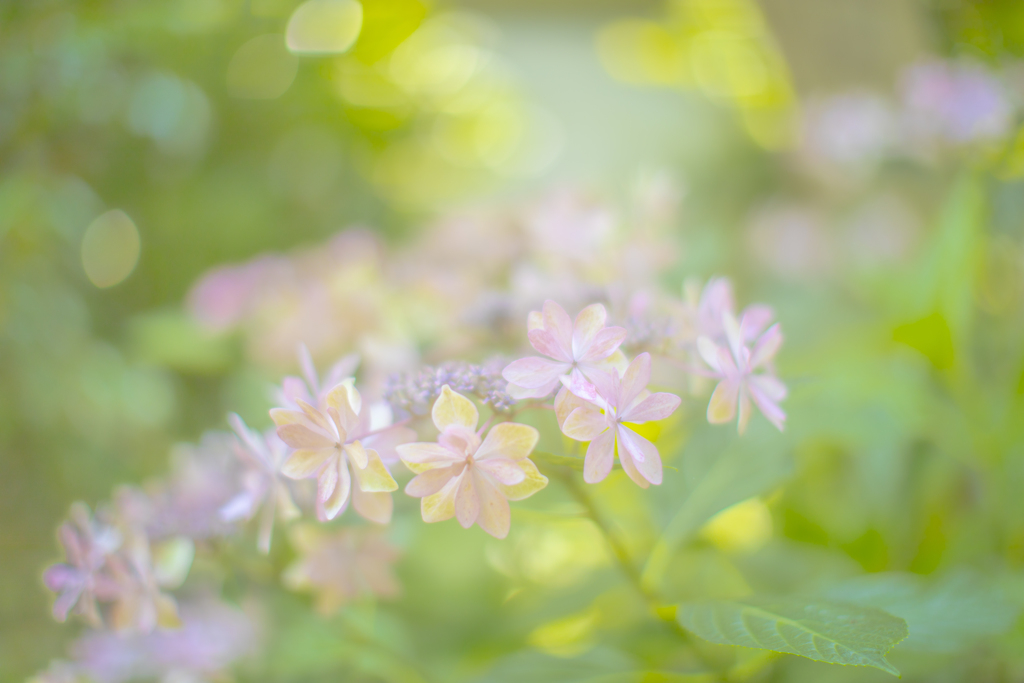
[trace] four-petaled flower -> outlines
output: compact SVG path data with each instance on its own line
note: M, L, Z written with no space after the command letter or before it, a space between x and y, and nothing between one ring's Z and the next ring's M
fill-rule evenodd
M698 349L703 359L710 367L714 376L720 379L710 399L707 412L707 420L714 425L728 422L738 415L738 433L744 433L751 414L751 399L770 422L782 431L786 415L778 404L788 394L785 385L775 377L771 367L771 361L781 345L783 338L779 324L773 325L756 339L752 350L745 344L743 326L731 314L725 313L724 324L728 347L720 346L707 337L698 338Z
M595 374L593 378L603 410L596 405L582 401L580 405L569 412L562 423L562 431L566 436L579 441L590 441L584 463L584 480L588 483L596 483L606 478L612 468L616 452L624 470L633 481L643 488L662 482L662 463L657 448L649 441L629 428L628 423L636 424L668 418L682 402L678 396L668 393L650 393L646 388L651 374L650 355L643 352L630 363L621 378L616 372ZM565 401L572 405L573 394L565 394L559 409L563 414L566 410Z
M386 524L391 518L393 502L389 493L397 489L397 483L388 471L378 452L372 448L366 448L360 440L360 423L369 421L361 397L350 377L326 393L319 409L300 399L296 401L301 410L274 408L270 412L279 436L293 451L282 466L282 474L293 479L316 478L318 483L316 502L318 518L322 521L334 519L345 509L351 496L356 511L368 520Z
M556 389L564 375L575 386L590 386L594 375L611 368L621 354L615 354L628 333L621 327L605 327L607 312L602 304L593 304L580 311L574 322L559 304L549 300L544 303L542 312L531 312L528 319L528 339L535 350L549 358L542 358L534 356L516 360L506 367L502 374L509 382L508 393L517 399L545 397Z
M282 476L281 469L287 453L287 447L273 431L263 435L251 430L237 414L231 413L228 421L240 440L235 445L235 452L246 466L242 481L243 490L221 507L220 514L225 521L235 521L241 519L252 519L261 508L258 536L258 547L264 554L269 553L275 516L279 516L286 522L298 517L300 513L291 496L286 483Z
M530 426L508 422L496 424L483 440L477 430L478 410L470 400L445 386L432 408L432 419L440 434L437 443L413 443L398 446L398 452L403 462L418 475L405 487L408 495L421 498L421 512L425 522L437 522L455 517L465 529L477 523L483 530L497 538L505 538L510 528L510 512L508 501L524 499L544 487L548 481L528 458L539 438L537 430Z

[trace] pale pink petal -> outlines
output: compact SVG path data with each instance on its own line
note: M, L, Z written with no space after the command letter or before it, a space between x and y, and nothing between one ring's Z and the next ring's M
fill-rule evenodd
M330 449L308 450L297 450L290 454L281 467L281 472L284 476L294 479L303 479L313 476L334 453L334 448Z
M625 450L622 446L620 450L619 460L622 467L631 480L643 489L649 488L650 484L639 471L632 457Z
M287 402L295 403L299 400L310 402L314 400L310 395L308 387L305 381L300 378L292 376L288 376L283 379L282 384L281 394Z
M757 374L748 377L748 384L753 387L757 387L760 392L773 401L781 401L787 396L788 392L786 386L779 380L775 376L767 374Z
M705 336L702 336L697 339L697 346L699 354L706 364L713 370L720 372L721 369L719 361L720 355L720 348L711 339Z
M641 422L666 419L681 405L681 398L674 394L663 392L651 394L618 417L620 421Z
M333 365L325 377L324 386L328 387L332 387L349 377L353 376L360 362L360 355L354 353L345 356Z
M271 418L277 427L292 424L305 424L307 420L306 416L302 411L280 408L273 408L268 412Z
M336 490L339 479L338 460L333 457L317 475L317 501L321 503L325 501L333 495Z
M571 343L572 357L576 359L582 359L590 347L598 333L604 328L607 318L606 308L601 303L595 303L584 308L578 313L574 322Z
M365 451L366 457L366 467L360 467L356 462L352 461L352 471L359 489L366 492L388 492L397 490L398 486L396 482L385 466L378 453L371 449Z
M735 358L740 359L740 350L743 345L743 341L740 329L739 323L732 312L725 312L722 321L729 347Z
M777 322L763 334L758 340L754 348L750 361L750 368L756 368L770 361L775 356L783 341L783 337L780 326Z
M303 425L297 424L289 424L277 428L277 434L289 447L297 449L328 449L334 447L336 442L326 436Z
M473 472L479 511L475 520L484 531L499 539L505 538L509 532L510 524L510 510L508 502L499 489L493 485L477 472Z
M420 498L434 494L441 490L452 478L457 476L462 470L462 466L451 466L428 470L411 479L404 490L408 496Z
M595 387L598 399L593 402L602 407L613 404L620 393L621 379L619 373L611 367L606 370L598 369L593 366L584 366L580 371Z
M591 408L585 407L579 407L569 414L562 426L562 432L568 437L577 441L591 442L609 427L607 416Z
M541 474L534 463L528 459L523 459L516 463L524 475L523 481L513 485L506 485L499 482L493 482L506 499L518 501L527 498L545 487L548 482L548 478Z
M438 443L452 452L461 456L476 453L481 444L481 438L477 433L467 428L457 425L451 425L441 432L438 438Z
M600 482L608 476L614 463L615 443L614 430L608 429L590 442L584 461L584 481L591 484Z
M390 522L393 512L393 500L390 493L361 491L357 486L352 489L352 503L354 508L359 515L368 520L380 524L386 524Z
M312 424L317 428L321 430L326 434L333 435L336 429L328 422L326 417L317 409L312 406L308 403L302 400L297 400L296 402L302 410L308 424Z
M559 379L556 378L549 383L536 388L525 388L509 382L505 390L513 399L520 400L532 398L545 398L561 386Z
M449 425L458 425L472 430L476 429L479 418L479 413L473 402L460 394L451 390L448 385L443 385L441 394L436 400L432 409L432 420L439 431L444 431Z
M430 467L445 467L464 460L463 456L439 444L430 442L416 442L399 445L396 449L402 461L408 466L424 465Z
M751 400L748 391L742 385L739 393L738 412L738 423L737 428L740 435L744 434L748 425L752 410Z
M340 429L346 433L355 432L359 425L359 414L362 409L362 398L350 378L332 387L324 399L329 412L338 424Z
M752 381L748 386L751 397L755 403L768 420L777 428L781 431L784 429L784 423L786 418L786 414L779 406L776 400L763 391L758 385Z
M480 509L480 502L477 495L476 477L472 474L471 467L467 469L460 478L460 483L455 496L455 516L462 527L468 529L476 522Z
M493 458L476 462L474 466L484 473L492 480L497 483L508 486L513 486L522 482L525 478L525 474L515 461L503 458Z
M483 461L493 458L501 458L516 461L526 457L533 451L539 439L539 432L533 427L517 423L508 422L495 425L489 432L483 442L476 451L474 458L478 461Z
M331 495L318 506L318 517L323 521L328 521L333 519L339 515L348 504L351 490L351 479L347 467L342 463L338 463L336 467L338 478L337 485Z
M620 424L616 430L620 448L619 453L621 462L623 446L628 457L632 459L633 463L646 480L653 484L657 485L662 483L662 465L660 455L656 447L649 440Z
M570 392L564 385L558 392L554 401L554 406L557 419L560 429L570 413L577 408L586 406L587 402Z
M573 359L571 355L566 355L559 341L555 339L552 333L548 329L529 330L527 337L534 349L540 353L553 359L559 362L571 363Z
M559 378L560 382L567 390L579 398L587 402L594 403L603 406L607 404L604 399L599 393L597 387L586 378L579 369L574 368L570 374Z
M620 408L627 408L646 387L650 380L651 368L651 358L649 353L645 352L640 354L630 363L622 377L618 394L616 406Z
M84 583L68 589L61 593L56 599L52 608L52 613L55 619L60 622L66 621L68 614L78 601L81 596L84 589Z
M751 341L757 338L770 322L774 314L773 310L769 307L764 305L750 305L743 312L739 324L742 341Z
M732 380L727 379L719 382L714 391L709 402L707 413L708 422L712 424L722 424L730 421L735 417L739 390L739 383Z
M459 476L451 478L437 493L423 497L421 501L421 514L424 521L429 523L443 521L449 519L455 515L455 497L462 479L466 472Z
M578 361L590 363L606 358L615 352L626 338L627 332L625 328L619 327L609 327L603 329L597 333L592 341L583 354L576 357Z
M551 333L561 349L564 358L572 358L572 349L571 345L573 326L572 320L563 308L554 301L546 300L542 308L544 328Z
M537 357L528 357L514 361L505 368L502 373L503 378L513 384L527 388L536 388L548 385L555 381L562 375L568 373L571 368L570 364Z

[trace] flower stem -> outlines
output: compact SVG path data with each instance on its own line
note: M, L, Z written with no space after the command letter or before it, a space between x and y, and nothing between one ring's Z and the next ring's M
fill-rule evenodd
M689 645L697 660L710 671L719 672L721 681L727 680L726 676L714 662L709 659L694 641L692 635L676 621L674 610L665 610L663 601L643 581L641 573L633 561L627 548L601 513L594 501L577 479L572 471L565 468L557 468L557 475L566 489L578 503L582 505L587 515L599 529L610 547L617 563L622 572L652 610L653 614L667 625L685 642Z

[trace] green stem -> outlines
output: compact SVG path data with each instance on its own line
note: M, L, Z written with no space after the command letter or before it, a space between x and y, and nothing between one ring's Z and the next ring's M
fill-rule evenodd
M691 634L682 627L675 618L674 610L670 613L663 609L664 605L662 601L644 582L639 570L633 562L629 552L597 507L594 501L577 480L572 471L564 468L557 468L557 476L575 500L583 506L587 515L599 529L606 540L622 572L648 605L653 613L676 633L680 639L687 643L699 662L710 671L718 672L720 668L708 658L695 642ZM725 673L720 673L720 680L727 680Z

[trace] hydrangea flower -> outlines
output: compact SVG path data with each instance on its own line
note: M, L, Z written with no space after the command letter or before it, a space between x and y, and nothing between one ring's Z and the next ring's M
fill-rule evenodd
M615 360L614 356L628 332L622 327L605 327L607 313L603 304L593 304L583 309L573 321L559 304L549 300L544 303L542 312L532 311L528 318L528 337L532 347L547 358L529 357L514 361L504 369L503 376L509 383L508 391L515 399L546 397L558 387L562 377L568 375L575 386L583 386L596 374L607 370Z
M318 483L316 505L318 518L322 521L334 519L347 507L350 497L357 512L368 520L386 524L391 518L393 502L389 493L399 487L388 471L377 450L365 447L361 441L361 426L368 423L369 411L364 409L361 397L350 377L327 392L319 409L300 399L296 399L301 411L275 407L269 412L277 427L277 434L293 451L282 466L282 474L293 479L316 478ZM392 433L381 438L382 445L391 446L387 440L401 437Z
M508 422L496 424L482 441L477 428L479 413L472 401L445 386L432 408L432 419L440 434L437 443L412 443L399 446L398 451L403 462L418 475L405 487L408 495L421 498L421 513L425 522L437 522L456 517L461 525L467 529L476 523L485 531L499 539L507 536L510 525L510 511L508 501L524 499L544 487L548 481L528 458L539 438L537 430L530 426Z
M298 401L300 400L312 405L320 405L328 391L336 386L344 379L353 375L360 363L359 354L349 354L337 361L321 379L318 374L310 353L304 343L298 346L298 356L303 377L285 376L276 399L281 405L288 408L299 409Z
M563 400L556 408L556 414L567 414L561 425L564 435L578 441L590 442L584 460L584 480L588 483L599 483L610 473L617 452L623 468L631 479L643 488L662 482L662 463L657 448L649 441L629 428L628 424L640 424L669 417L680 405L682 399L671 393L652 393L645 389L650 380L651 366L650 354L642 353L631 362L621 377L614 372L595 375L595 383L601 406L585 401L571 394L563 394Z
M112 600L120 591L115 580L105 568L108 557L120 547L122 539L115 529L95 522L88 508L83 504L77 503L72 506L69 520L61 525L58 535L66 556L66 562L53 565L46 569L42 578L48 589L58 594L53 606L53 617L63 623L72 610L84 618L91 626L98 627L103 624L96 600Z
M399 555L398 550L379 534L367 529L347 528L329 534L312 526L298 526L291 534L291 540L300 555L299 559L285 570L282 579L291 590L314 592L316 611L326 615L334 614L346 603L361 595L392 597L399 593L399 585L392 568Z
M262 507L259 524L258 547L262 553L269 553L274 522L276 515L286 522L298 517L300 512L293 501L286 482L282 477L281 468L287 453L287 447L273 431L262 435L250 429L237 414L232 413L228 419L239 440L234 450L247 469L242 478L243 490L226 503L220 510L220 517L226 521L248 520L253 518Z
M701 356L711 369L714 376L720 379L709 401L707 419L712 424L726 423L738 416L738 433L744 433L751 414L751 400L778 429L782 430L786 416L778 404L788 394L785 385L775 377L770 364L783 340L779 323L775 324L757 338L752 349L744 342L742 324L729 314L724 317L728 346L721 346L707 337L698 338L698 348Z

